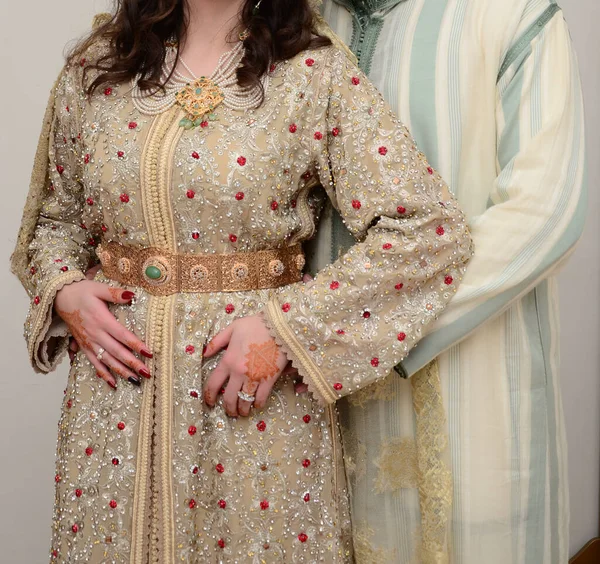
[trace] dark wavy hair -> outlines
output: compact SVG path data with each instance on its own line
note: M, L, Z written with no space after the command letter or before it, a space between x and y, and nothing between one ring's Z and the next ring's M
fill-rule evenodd
M86 89L88 96L104 83L116 84L126 82L140 73L139 88L154 91L165 87L161 80L161 68L165 60L167 40L174 38L180 45L185 40L188 25L187 0L115 0L116 4L113 15L76 44L67 55L67 64L78 64L91 46L101 41L108 45L108 51L93 61L85 61L84 78L91 68L100 72ZM331 44L329 38L318 35L314 28L314 16L307 0L262 0L259 9L255 9L257 0L244 0L240 14L239 29L246 29L251 33L244 42L245 54L237 73L238 82L242 87L262 86L260 80L271 64L290 59L305 49L323 47Z

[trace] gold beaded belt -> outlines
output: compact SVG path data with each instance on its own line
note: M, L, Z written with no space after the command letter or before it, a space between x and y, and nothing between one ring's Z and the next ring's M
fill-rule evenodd
M305 258L300 244L285 248L250 252L214 254L194 254L174 253L155 247L141 247L113 242L102 242L97 248L97 253L102 265L102 271L107 277L127 285L141 287L150 293L156 295L167 295L180 292L224 292L243 291L278 287L301 281Z

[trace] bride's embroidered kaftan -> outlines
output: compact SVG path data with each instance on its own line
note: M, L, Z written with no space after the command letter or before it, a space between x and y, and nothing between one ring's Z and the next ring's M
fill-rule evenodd
M347 562L353 560L348 505L334 401L387 375L451 298L471 253L471 240L462 215L445 186L378 93L342 51L333 46L303 53L272 68L263 105L244 112L219 105L214 118L191 130L179 126L184 113L177 104L154 117L141 113L132 102L129 83L104 87L87 101L83 93L82 64L62 69L46 113L47 155L38 154L34 174L47 173L43 201L31 222L32 202L24 217L20 239L29 245L25 261L16 252L12 264L32 298L25 329L31 361L37 372L51 372L65 354L67 328L53 312L53 297L62 286L83 279L86 267L97 262L96 247L103 240L182 253L225 253L277 248L305 241L314 234L322 204L330 197L358 242L348 253L318 273L314 282L246 292L150 294L140 288L121 285L99 271L94 280L135 291L133 305L108 305L118 320L147 343L155 356L146 362L153 377L138 388L121 379L115 392L99 379L83 352L78 353L70 371L59 428L52 558L59 562ZM251 412L250 418L228 419L220 403L212 410L202 402L202 385L220 358L203 359L203 345L233 319L263 312L273 335L309 385L309 393L295 394L292 380L281 378L264 410Z

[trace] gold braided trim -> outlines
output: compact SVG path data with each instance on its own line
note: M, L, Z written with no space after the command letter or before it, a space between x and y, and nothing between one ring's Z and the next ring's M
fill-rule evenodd
M150 517L151 501L150 497L151 451L151 445L154 423L154 415L153 411L154 395L150 389L146 389L146 393L142 394L142 402L140 410L140 417L137 452L138 456L136 468L132 515L132 538L130 558L131 564L144 564L147 558L145 549L150 530ZM159 298L151 296L148 303L148 309L146 321L145 341L152 351L157 349L156 326L154 316L156 310L155 303ZM148 369L151 374L155 374L156 354L152 358L147 360ZM150 382L153 388L156 382Z
M316 397L320 399L326 404L331 404L337 400L337 396L331 391L329 386L318 367L306 352L304 348L298 341L281 314L281 307L276 301L272 300L266 303L266 307L263 313L263 318L271 334L277 343L286 354L287 358L291 361L293 366L298 369L309 389Z
M411 378L413 397L413 405L416 416L416 431L419 495L421 514L422 544L418 561L422 564L446 564L450 561L448 552L450 512L453 494L451 470L446 460L448 441L446 426L446 416L442 398L438 362L434 360Z
M155 444L156 454L153 461L155 465L154 477L159 487L159 500L158 510L159 522L162 526L159 557L160 564L171 564L175 562L174 546L175 542L172 467L172 442L173 400L172 396L173 380L173 339L171 333L173 324L175 296L160 299L164 302L160 326L160 367L158 376L155 380L156 391L155 402L156 407Z
M130 286L142 287L151 294L163 296L181 292L222 292L245 291L278 287L301 281L305 258L300 244L285 248L252 252L215 254L175 253L162 248L125 245L113 241L100 243L97 248L97 254L102 264L103 273L109 278ZM160 278L151 279L147 274L148 267L154 267L160 271Z

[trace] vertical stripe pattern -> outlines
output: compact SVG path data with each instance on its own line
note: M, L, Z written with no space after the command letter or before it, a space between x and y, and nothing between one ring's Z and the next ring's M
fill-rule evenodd
M409 377L437 357L448 424L449 462L453 476L452 535L448 563L463 564L554 564L568 561L568 501L566 481L566 448L558 381L558 334L557 291L553 271L578 241L583 228L586 197L583 114L579 74L566 22L554 0L403 0L387 14L372 60L370 77L411 130L421 150L447 180L470 219L476 252L455 298L431 331L401 364ZM376 494L372 485L378 470L373 464L387 440L414 437L410 386L393 374L388 394L358 406L344 405L344 423L364 452L366 473L351 478L354 523L369 531L370 549L386 561L407 564L419 563L420 516L417 493L407 488ZM324 16L347 43L352 35L352 5L377 5L359 0L324 0Z

